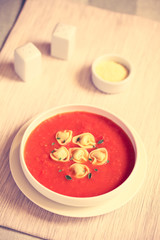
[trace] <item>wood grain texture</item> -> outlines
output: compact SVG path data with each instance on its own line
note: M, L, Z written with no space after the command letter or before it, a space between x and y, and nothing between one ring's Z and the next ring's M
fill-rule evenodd
M120 240L160 239L160 203L159 199L160 191L160 129L159 125L160 119L159 95L160 81L159 69L160 59L160 49L159 45L160 33L160 23L136 17L71 3L67 1L58 0L53 1L33 0L28 0L0 55L0 147L1 151L0 158L0 225L8 227L46 239L66 240L70 239L83 240L88 239L97 240L101 239ZM12 178L9 168L9 152L12 141L19 128L30 118L52 107L72 103L78 103L90 104L113 111L131 124L142 138L148 155L148 170L147 177L143 186L136 196L131 201L121 208L111 213L102 216L84 219L74 218L69 218L50 213L38 207L25 197L17 187ZM100 92L93 86L90 76L90 67L93 60L100 55L106 53L119 53L131 61L134 67L134 79L128 90L123 93L112 95L107 95ZM31 82L23 83L13 70L13 50L29 41L33 42L43 54L43 69L42 76ZM63 61L50 57L50 42L52 30L58 21L77 26L77 44L74 55L70 61Z

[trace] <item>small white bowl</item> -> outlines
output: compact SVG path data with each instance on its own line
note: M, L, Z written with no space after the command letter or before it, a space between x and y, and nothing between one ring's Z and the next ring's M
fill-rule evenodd
M125 90L129 85L133 76L133 70L131 64L127 60L122 57L118 55L106 55L108 54L99 57L93 62L91 70L92 72L92 80L97 89L98 89L103 92L112 94L114 93L118 93ZM125 79L118 82L113 82L105 80L96 73L95 69L97 65L98 64L102 61L104 61L105 60L109 61L113 61L115 62L123 65L128 71L129 72L126 78Z
M67 105L60 107L54 108L42 114L33 121L31 123L26 130L22 138L20 149L20 161L22 169L27 179L34 188L43 195L48 198L54 201L65 205L82 207L89 206L94 206L99 204L110 199L112 199L116 196L117 197L125 191L126 191L130 185L130 183L134 181L135 175L139 167L138 149L138 145L136 141L136 138L129 128L127 124L115 115L105 110L91 106L85 105ZM71 197L60 194L48 189L38 182L31 174L26 165L24 157L24 150L26 142L28 138L32 132L40 123L49 118L60 113L71 112L75 111L81 111L93 113L106 117L110 119L125 131L125 132L131 141L135 152L135 164L133 169L131 173L127 179L119 186L115 189L105 194L93 197Z

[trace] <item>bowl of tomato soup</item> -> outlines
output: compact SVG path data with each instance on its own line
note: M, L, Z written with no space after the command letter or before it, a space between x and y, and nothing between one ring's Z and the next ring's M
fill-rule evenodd
M67 205L83 207L96 205L102 202L117 196L127 190L131 181L133 181L137 170L138 160L138 154L136 138L126 123L109 111L91 106L83 105L68 105L48 110L39 116L30 123L23 135L20 147L20 160L21 166L26 178L35 189L43 195L48 198L59 203Z

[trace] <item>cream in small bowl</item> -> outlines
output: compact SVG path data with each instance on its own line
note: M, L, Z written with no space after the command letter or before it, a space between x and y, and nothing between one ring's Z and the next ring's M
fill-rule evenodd
M106 93L118 93L126 89L130 82L132 75L132 68L130 63L125 59L120 56L116 55L103 55L95 60L92 65L92 80L95 86L100 90Z

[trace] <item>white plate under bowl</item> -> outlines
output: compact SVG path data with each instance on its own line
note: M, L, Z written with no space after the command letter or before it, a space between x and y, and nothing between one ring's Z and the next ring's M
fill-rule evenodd
M57 107L49 110L41 114L33 120L24 133L21 143L20 150L20 160L23 172L30 183L33 187L43 195L48 198L59 203L71 206L82 207L94 206L104 202L105 201L111 199L116 196L117 197L125 191L127 191L131 181L134 181L135 176L139 163L140 165L139 152L140 150L135 138L134 134L131 130L127 123L114 114L109 111L89 105L65 105L63 106ZM130 140L133 146L135 154L135 163L134 167L132 171L126 180L120 185L116 188L109 192L101 195L90 197L81 198L79 197L72 197L57 193L47 188L38 182L32 175L28 169L25 162L24 155L24 150L26 142L28 138L34 129L41 123L45 120L58 114L68 112L74 112L76 111L83 111L99 115L105 117L109 119L119 126L126 133Z
M40 207L50 212L60 215L71 217L91 217L100 215L108 213L115 210L119 208L125 204L134 197L142 185L146 174L147 164L147 159L146 154L143 143L138 135L133 128L131 129L134 133L138 145L140 150L139 154L140 162L134 180L130 182L130 185L127 191L125 191L120 195L105 202L96 206L88 207L74 207L60 204L51 200L47 198L41 194L29 183L24 174L21 167L19 155L20 144L24 133L30 122L28 122L21 128L15 137L12 143L9 156L10 169L14 180L18 187L27 198Z

